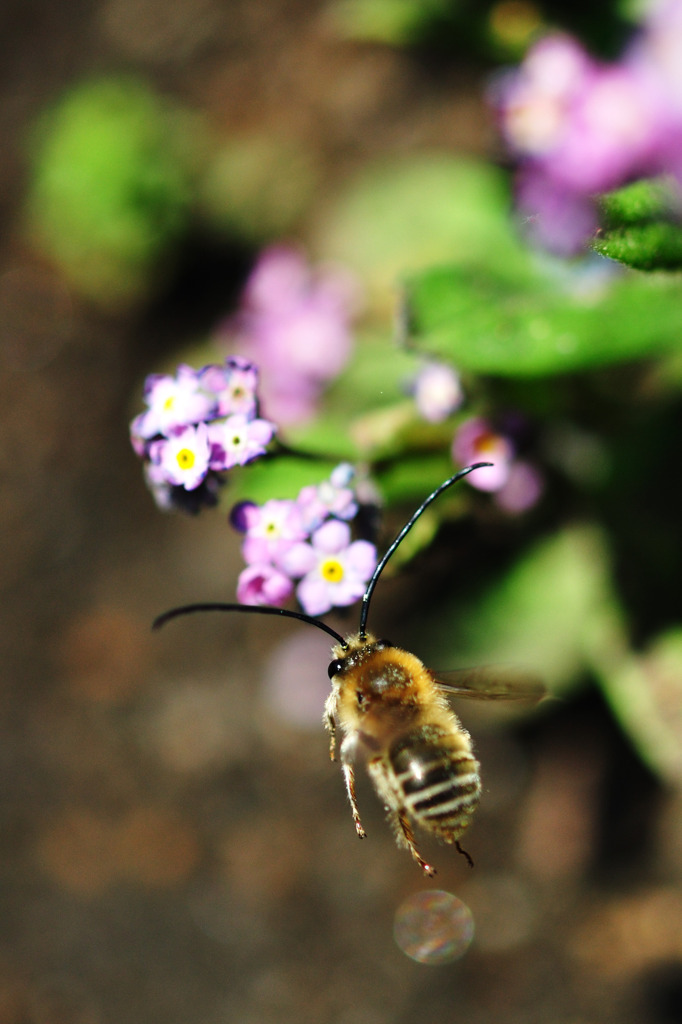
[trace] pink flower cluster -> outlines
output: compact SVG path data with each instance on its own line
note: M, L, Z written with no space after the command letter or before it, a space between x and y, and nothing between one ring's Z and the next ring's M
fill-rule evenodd
M462 467L486 460L494 465L472 472L467 478L468 483L479 490L494 493L496 503L507 512L514 514L523 512L532 507L539 499L543 489L542 477L538 469L530 462L518 457L516 444L512 436L513 431L505 432L498 430L485 418L474 416L461 422L455 432L451 449L454 462ZM459 376L451 366L429 359L422 365L410 387L419 415L428 422L441 423L459 409L465 399Z
M543 482L540 473L532 463L517 457L516 446L510 436L495 429L489 421L481 417L473 417L460 424L453 441L452 449L453 459L463 466L482 461L490 461L492 466L473 471L466 479L479 490L494 493L497 504L506 511L512 513L521 513L532 507L538 501L543 489Z
M222 365L209 365L198 371L186 365L180 365L175 376L155 374L146 379L144 393L147 409L132 421L130 431L133 448L144 461L147 482L160 508L182 508L189 511L198 511L202 505L215 504L221 473L263 455L276 430L275 424L258 417L258 372L253 364L241 358L230 358Z
M304 611L310 615L320 615L335 607L347 606L361 598L377 562L376 550L373 544L363 540L352 541L349 522L359 510L351 484L353 468L343 463L332 472L331 479L318 485L303 488L295 500L273 499L261 506L251 503L243 503L233 508L232 524L245 535L242 548L247 565L240 575L237 588L237 598L242 603L282 606L294 592Z
M322 390L342 371L352 351L351 323L359 305L358 285L347 272L339 270L312 270L298 250L290 247L273 246L262 253L247 282L239 311L225 323L222 333L230 347L248 355L261 369L261 397L268 414L283 425L305 421L313 415Z
M503 74L492 87L492 100L499 113L503 135L521 161L516 200L532 237L542 245L563 255L578 252L598 225L594 197L639 178L668 174L679 185L682 180L682 3L678 0L666 0L654 5L643 28L616 64L594 61L576 41L565 35L548 36L531 48L520 68Z

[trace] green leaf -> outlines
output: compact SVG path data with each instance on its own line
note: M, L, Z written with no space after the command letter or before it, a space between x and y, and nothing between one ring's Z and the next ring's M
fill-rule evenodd
M666 178L639 181L601 197L602 229L592 243L594 251L639 270L678 269L682 268L682 226L679 221L679 195Z
M338 33L348 38L398 45L410 43L434 20L448 14L449 0L335 0L329 11L329 20Z
M682 782L682 628L678 627L660 636L643 656L632 656L615 665L602 665L599 675L602 688L615 714L632 740L643 759L654 771L678 787Z
M654 220L669 215L675 201L675 192L671 183L664 178L640 180L622 188L615 190L600 197L600 205L605 226L612 228Z
M192 123L135 79L106 78L82 84L66 94L56 106L44 115L35 139L35 159L28 201L28 218L33 238L81 292L106 305L117 305L146 292L163 256L184 230L188 214L189 178L185 157L192 148Z
M357 272L376 303L386 306L395 304L396 284L404 275L446 260L461 265L474 262L513 267L519 275L530 263L530 257L514 233L508 213L509 199L507 176L488 164L435 153L407 159L378 162L364 170L332 201L314 227L317 256L339 261Z
M416 349L447 360L463 370L495 375L532 377L591 369L623 361L682 349L682 307L679 278L664 274L643 276L629 273L589 291L571 292L560 290L558 284L537 272L535 278L523 284L508 274L486 269L452 266L433 269L412 279L406 290Z
M661 221L606 230L592 241L592 248L599 254L620 262L635 269L650 271L667 269L678 270L682 267L682 230L678 224Z
M230 473L228 479L228 483L223 493L223 503L230 508L239 501L252 501L259 505L271 499L295 499L302 487L319 483L329 478L333 468L337 465L335 461L299 458L287 455L260 460Z
M608 555L603 535L594 527L585 526L566 529L531 548L510 570L476 601L463 608L458 603L446 607L434 626L426 626L423 631L432 664L443 666L495 663L518 665L539 672L553 692L561 692L574 683L589 663L595 648L602 650L609 644L621 642L620 616L611 591Z

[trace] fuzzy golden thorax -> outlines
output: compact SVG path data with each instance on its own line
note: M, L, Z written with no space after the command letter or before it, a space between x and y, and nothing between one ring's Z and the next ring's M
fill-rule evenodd
M332 652L339 667L332 679L336 691L338 717L345 731L358 730L377 739L385 735L403 731L412 726L425 708L442 701L431 673L415 655L368 634L364 638L357 634L347 638L346 647L337 644Z

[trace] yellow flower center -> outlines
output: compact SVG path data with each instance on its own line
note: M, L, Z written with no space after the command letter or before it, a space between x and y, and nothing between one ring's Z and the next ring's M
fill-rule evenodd
M475 443L475 451L482 456L495 455L499 446L500 440L498 436L492 433L487 433L482 435Z
M343 579L344 573L343 567L339 561L335 559L330 558L321 563L320 568L321 574L325 581L332 583L338 583Z
M176 457L180 469L185 470L191 469L194 465L195 461L195 454L190 448L184 448L179 450Z
M172 395L167 397L163 404L163 407L166 412L170 412L174 406L175 400L175 396Z

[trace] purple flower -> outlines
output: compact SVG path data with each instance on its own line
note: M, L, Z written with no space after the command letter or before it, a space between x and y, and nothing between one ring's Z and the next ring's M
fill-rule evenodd
M520 68L499 78L492 91L508 144L520 159L522 176L518 191L519 205L536 240L562 254L577 252L596 228L595 196L636 179L670 173L682 182L682 15L679 1L654 5L648 21L619 61L609 64L595 61L566 36L548 37L531 48Z
M135 417L130 424L130 439L134 452L141 458L145 459L148 454L148 440L144 437L142 432L145 426L146 413L142 413Z
M268 563L256 563L248 565L239 575L237 589L237 597L240 603L251 605L271 605L279 608L291 597L294 587L292 580L272 565Z
M495 499L498 505L507 512L514 514L525 512L536 504L542 494L544 487L544 482L540 473L534 465L526 461L516 460L510 467L507 481L495 495Z
M175 428L199 423L211 418L215 405L215 399L201 390L201 376L189 366L179 365L176 376L153 374L148 377L145 384L144 397L149 408L147 412L142 414L133 421L135 437L149 439L159 435L169 436Z
M310 534L330 516L340 519L351 520L357 513L358 507L353 490L348 486L354 475L354 469L350 464L342 463L333 470L330 479L317 485L310 485L301 489L296 501L301 513L304 526Z
M660 105L658 91L647 76L640 74L637 67L625 64L601 67L590 75L579 98L575 103L557 145L545 155L545 168L548 175L572 190L588 195L612 189L633 177L659 170L658 151L663 132L667 129L667 108Z
M147 483L160 507L194 512L217 503L218 492L223 481L219 474L239 465L244 465L263 455L276 430L274 423L257 417L258 401L257 393L258 371L253 363L235 356L222 365L211 364L197 372L184 364L179 367L176 376L152 375L147 378L144 391L149 410L134 418L130 426L131 443L137 455L144 460Z
M598 226L597 210L592 197L578 192L574 192L548 175L533 163L527 163L518 173L516 185L516 200L517 210L522 220L527 238L540 247L562 256L572 256L579 252Z
M493 492L496 504L509 514L519 514L531 508L539 499L545 485L539 470L530 462L516 458L515 446L507 435L499 432L485 419L476 417L463 422L457 430L453 443L453 458L458 464L469 465L478 461L490 461L493 465L472 472L467 478L473 486L482 491ZM509 417L507 428L514 433L518 433L523 424L514 417Z
M322 388L344 368L352 347L351 322L357 308L357 287L347 274L337 270L313 271L296 249L277 246L264 251L246 284L241 311L226 324L226 332L231 344L255 359L261 370L261 391L268 414L279 422L297 422L311 417Z
M579 44L569 36L557 34L544 38L531 48L520 68L500 74L491 84L490 99L500 115L502 131L510 148L521 156L540 157L554 149L563 136L564 128L571 109L595 65Z
M170 511L174 508L173 497L173 488L167 477L166 471L161 465L150 462L146 462L144 466L144 473L146 482L158 507L164 511Z
M447 419L463 402L463 393L459 376L453 368L443 363L430 361L423 364L413 383L412 389L419 414L428 422L437 423Z
M258 403L257 395L258 381L258 371L256 366L248 360L238 357L227 358L224 365L209 365L199 372L204 387L215 394L217 403L216 415L220 417L240 413L250 419L256 418Z
M249 420L244 414L233 414L223 421L217 421L209 425L208 429L211 448L210 466L217 471L226 470L238 465L244 465L265 453L267 445L275 433L275 425L263 419Z
M170 438L152 442L151 449L151 461L165 473L166 481L170 484L183 487L187 490L193 490L201 484L209 470L210 447L206 423L200 423L197 427L189 426L180 428Z
M476 417L464 421L459 427L453 440L452 451L454 461L464 466L481 461L491 461L493 465L472 472L467 478L471 485L480 490L492 492L497 491L504 486L509 476L511 463L514 456L514 449L509 439L496 432L488 421L482 418Z
M282 567L287 574L295 578L302 577L296 589L296 595L305 612L310 615L320 615L334 607L347 606L362 597L377 561L375 546L363 540L351 542L350 528L347 523L336 520L329 520L313 533L310 543L296 543L280 559Z
M262 564L267 563L280 564L282 556L297 542L307 538L307 532L303 524L300 510L296 502L286 499L273 499L260 506L245 502L240 508L240 518L246 533L242 548L244 559L249 564Z

